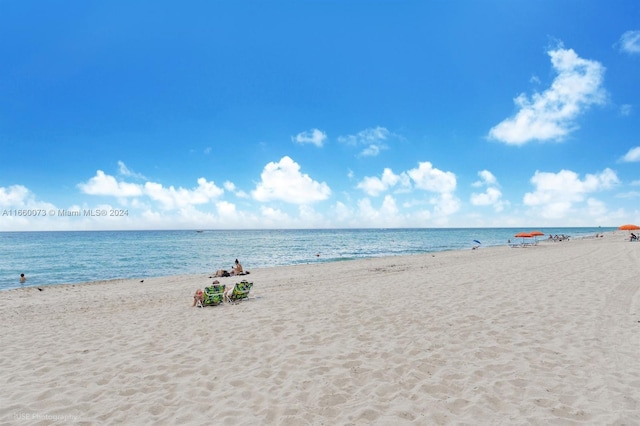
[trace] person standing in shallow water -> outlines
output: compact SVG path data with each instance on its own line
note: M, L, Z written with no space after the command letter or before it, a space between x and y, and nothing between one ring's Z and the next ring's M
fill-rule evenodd
M20 276L20 283L22 284L26 282L26 277L24 273L21 273Z

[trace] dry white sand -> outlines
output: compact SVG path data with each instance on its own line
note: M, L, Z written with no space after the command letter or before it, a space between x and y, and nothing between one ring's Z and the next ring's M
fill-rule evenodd
M254 282L253 299L239 304L191 309L192 293L213 281L204 275L129 280L14 290L1 293L0 424L160 424L281 425L416 424L640 424L640 243L629 243L625 232L614 232L599 238L542 244L527 248L504 247L257 270L247 277ZM238 281L234 277L220 279L226 285Z

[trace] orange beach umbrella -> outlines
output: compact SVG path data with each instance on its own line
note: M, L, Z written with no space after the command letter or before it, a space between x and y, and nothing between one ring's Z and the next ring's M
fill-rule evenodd
M532 231L528 233L532 236L533 236L536 243L537 245L537 238L534 237L546 235L544 233L538 230L534 230L536 231Z
M522 238L522 244L524 245L525 238L533 238L533 236L531 233L527 232L520 232L514 235L514 237L518 238Z
M520 232L516 234L515 233L514 237L521 238L530 238L534 236L530 233L526 232Z
M617 229L622 230L640 230L640 226L639 226L632 224L626 224L621 226Z

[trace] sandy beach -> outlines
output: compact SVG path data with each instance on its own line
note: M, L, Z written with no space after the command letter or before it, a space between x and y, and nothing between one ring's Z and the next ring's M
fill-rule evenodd
M640 243L629 243L627 232L617 231L600 238L541 243L527 248L501 247L252 270L246 278L254 283L250 301L200 309L191 307L193 291L211 284L210 274L150 278L21 289L1 292L0 378L0 424L151 424L296 425L600 424L640 425ZM223 284L232 285L239 277L219 278Z

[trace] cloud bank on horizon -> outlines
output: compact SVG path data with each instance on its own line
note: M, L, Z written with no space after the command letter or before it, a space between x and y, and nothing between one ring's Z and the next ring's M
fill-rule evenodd
M113 15L105 21L111 32L92 33L85 39L70 38L77 23L71 23L70 33L50 37L53 23L15 47L0 47L8 66L0 74L0 231L58 230L427 227L610 226L640 221L640 121L635 117L640 96L640 31L629 27L632 17L610 23L597 36L588 32L590 22L601 22L596 15L584 17L585 34L566 31L562 18L539 30L533 23L516 36L518 49L464 48L465 38L455 39L455 23L447 46L441 46L410 24L430 14L429 5L407 12L390 5L378 5L368 12L370 20L330 18L336 31L322 40L308 32L292 38L278 24L277 10L266 12L275 22L251 19L236 30L231 23L214 32L187 11L174 21L175 28L191 28L194 34L176 35L176 42L193 42L191 50L172 49L171 36L162 36L161 22L147 16L150 32L130 39L150 53L131 52L124 41L135 35L135 28ZM6 5L4 38L24 32L8 20L28 12L22 5ZM475 28L487 40L501 41L500 27L513 16L506 11L493 28ZM541 44L551 29L572 41L557 41L544 52ZM307 5L295 10L301 15L331 11L331 6ZM229 5L216 12L238 18L245 15ZM253 28L259 22L263 38L236 32ZM58 57L51 70L41 65ZM44 43L38 51L28 50L36 42ZM94 13L88 5L77 13Z

